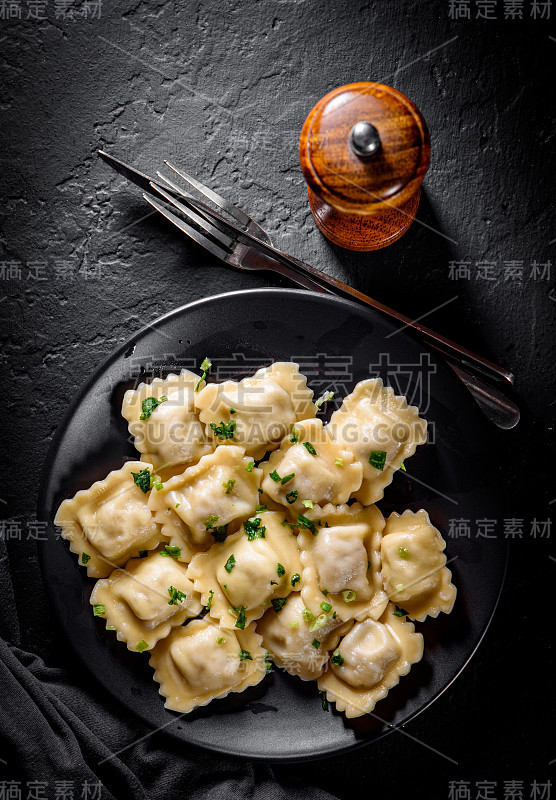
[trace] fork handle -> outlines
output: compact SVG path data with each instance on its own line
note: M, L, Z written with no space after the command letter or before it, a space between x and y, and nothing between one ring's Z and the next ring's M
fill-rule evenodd
M497 388L481 380L473 371L473 365L466 369L462 357L462 352L476 358L473 354L423 326L417 324L369 297L303 263L289 256L287 258L290 264L271 259L247 246L241 254L241 261L247 266L261 268L276 272L297 284L310 290L337 295L343 295L355 300L360 304L370 306L392 317L417 330L429 345L445 356L445 361L467 388L488 419L502 429L510 429L519 423L520 411L516 404ZM511 383L513 376L495 365L491 365L504 377ZM423 335L423 331L430 336ZM480 359L481 366L484 361Z

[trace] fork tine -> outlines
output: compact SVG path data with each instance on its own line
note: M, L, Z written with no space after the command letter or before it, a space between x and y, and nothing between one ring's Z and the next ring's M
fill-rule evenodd
M242 225L246 226L253 220L243 211L190 175L178 169L169 162L165 160L165 164L182 178L222 209L232 216Z
M229 255L229 252L217 245L167 209L153 197L147 193L143 193L144 199L160 213L199 245L221 260L226 261Z
M186 199L189 204L193 205L193 209L188 205L189 210L198 212L208 222L224 233L230 230L230 223L217 212L207 206L177 184L169 178L164 175L159 171L156 172L157 176L176 193Z
M151 187L157 191L160 195L190 219L209 233L226 247L231 247L234 240L230 237L223 233L214 225L187 207L155 183L151 183Z

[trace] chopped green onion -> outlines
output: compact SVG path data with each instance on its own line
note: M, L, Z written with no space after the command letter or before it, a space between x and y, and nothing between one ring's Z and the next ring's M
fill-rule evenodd
M252 472L255 466L255 462L253 461L252 460L245 468L245 470L248 472Z
M318 533L318 531L315 525L305 516L301 514L298 514L297 519L297 524L302 527L308 528L315 537Z
M280 578L281 577L285 574L286 571L282 564L278 563L277 564L277 574Z
M236 480L230 479L230 480L223 482L222 485L225 491L226 496L227 495L231 494L236 482Z
M176 605L186 599L186 594L178 590L173 586L168 587L168 592L170 596L169 605Z
M268 510L267 506L259 504L257 506L256 504L255 511L258 513L263 513L268 511Z
M400 469L405 472L407 472L407 470L403 461L400 466Z
M311 623L315 621L315 618L313 614L308 608L304 608L302 615L303 618L306 622Z
M206 378L209 371L212 366L212 362L205 356L201 364L202 375L200 379L195 388L195 392L199 391L200 385Z
M318 649L320 646L320 641L318 641L315 637L312 642L312 646L316 649Z
M409 550L403 547L399 547L398 553L399 553L400 558L404 559L405 560L409 559Z
M152 396L147 398L142 401L142 412L140 416L140 420L143 421L149 418L154 410L162 403L168 400L167 396L163 396L159 399Z
M214 595L214 590L211 589L209 592L209 595L207 603L205 607L207 611L211 611L210 610L212 606Z
M236 413L236 409L232 408L230 408L229 412L230 414L234 414Z
M177 546L166 544L164 548L160 553L160 555L166 557L179 558L181 555L181 549Z
M378 470L383 471L385 466L387 452L382 450L374 450L370 453L368 461L371 465Z
M321 628L328 623L327 615L323 613L316 618L310 627L311 632L315 631Z
M356 592L352 590L344 590L343 592L342 590L342 595L346 603L350 603L356 600Z
M178 501L175 505L176 510L180 505L180 504Z
M333 654L331 660L331 664L339 666L343 665L345 660L341 655L339 651L339 649L336 649Z
M320 602L320 606L324 612L329 613L332 609L332 605L325 601Z
M265 670L267 674L271 672L273 668L273 663L271 659L270 654L267 652L264 659L265 663Z
M336 457L335 460L335 465L340 467L344 467L344 462L342 458L338 457Z
M293 490L287 494L286 495L286 500L288 504L292 504L293 503L297 500L298 496L298 492L297 490Z
M295 477L295 473L290 473L290 474L281 478L281 484L284 485L294 478Z
M297 619L296 621L290 622L289 625L292 629L297 629L299 625L299 621Z
M224 566L224 568L229 574L232 571L236 564L234 555L232 553Z
M334 398L334 392L330 391L326 391L316 400L314 404L318 412L322 405L330 400Z
M151 487L151 475L149 470L150 469L146 468L141 470L137 473L132 472L133 479L135 484L145 493L149 491Z
M240 659L240 661L248 660L253 661L253 659L249 651L245 650L241 650L238 654Z
M297 573L296 573L292 575L291 580L291 584L293 588L300 580L300 575Z
M81 562L83 565L87 564L91 557L90 555L84 552L81 555Z
M226 638L222 636L218 636L216 640L217 645L221 645L225 643L226 642Z
M92 606L93 610L93 614L95 617L97 616L101 616L106 613L105 612L105 604L99 603Z
M106 630L110 631L114 631L117 629L114 626L107 624L105 628Z
M307 508L312 509L314 509L314 504L312 500L307 499L302 501L304 506Z
M325 589L320 590L325 597L328 596L329 592L329 590Z
M258 517L247 520L244 524L244 529L246 534L249 541L259 538L265 538L266 527L261 525L261 521Z
M292 430L292 433L290 439L291 443L296 444L300 441L300 438L298 432L295 428L295 426Z
M396 610L392 614L398 617L407 616L408 612L402 608L397 607L396 605Z
M321 697L321 701L323 710L327 712L329 711L329 705L326 694L326 691L322 690L319 691L319 696Z
M154 475L152 477L152 484L154 488L158 491L162 490L164 488L163 484L158 476Z
M148 643L144 640L140 640L136 645L136 650L141 653L149 647Z
M317 453L313 445L309 442L303 442L303 445L311 455L315 456L318 454Z
M281 479L279 475L276 470L273 470L273 471L269 473L269 477L275 482L281 482Z
M282 610L282 608L286 605L288 598L276 598L271 600L271 602L275 612L277 613Z

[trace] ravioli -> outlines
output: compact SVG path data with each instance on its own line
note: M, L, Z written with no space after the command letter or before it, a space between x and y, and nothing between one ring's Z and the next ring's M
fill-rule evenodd
M259 513L244 523L238 532L228 537L224 542L213 545L208 552L197 554L191 561L187 574L202 597L203 604L209 608L209 614L219 620L221 626L225 628L238 628L260 618L271 605L283 608L287 603L290 592L299 590L301 567L296 539L285 522L284 514L269 511Z
M352 453L355 460L362 465L363 477L361 486L353 495L364 505L370 505L383 497L385 487L391 483L395 472L415 452L417 445L425 443L427 424L425 420L420 418L417 407L408 406L406 398L395 395L392 387L385 387L380 379L368 379L357 384L352 393L344 399L341 408L332 414L329 427L336 441Z
M243 448L231 446L217 448L214 453L202 457L198 464L165 481L162 489L151 493L149 506L169 543L180 549L180 560L188 562L196 551L208 549L217 540L225 537L227 533L237 529L243 520L251 515L259 501L259 488L263 472L255 467L252 459L245 456Z
M127 390L124 396L121 413L128 423L128 430L133 438L135 447L142 455L143 460L152 464L156 470L162 472L176 465L191 465L197 463L202 456L211 452L212 448L205 434L204 426L200 422L194 402L196 388L198 384L205 385L199 376L187 370L182 370L179 374L171 373L163 379L156 378L150 383L142 383L134 390Z
M390 689L398 684L400 677L407 674L413 665L421 659L423 654L423 636L415 631L412 623L396 615L394 604L389 604L379 620L367 619L356 623L339 644L332 655L329 668L318 680L319 690L324 691L328 700L335 703L337 711L343 711L348 719L372 712L377 702L385 697Z
M185 626L174 628L168 637L159 641L152 651L149 663L154 670L154 680L160 685L159 693L166 698L165 705L168 709L187 714L197 707L206 705L213 699L226 697L230 692L240 692L260 682L266 675L265 653L260 644L261 638L256 632L253 623L244 630L223 630L209 616L201 620L194 620Z
M457 591L451 580L451 572L446 566L446 557L443 551L447 545L440 533L431 523L426 510L421 510L416 513L407 510L401 516L394 512L387 520L381 547L384 587L389 599L401 606L407 611L409 617L422 622L427 616L437 617L440 612L450 613L455 602Z
M164 555L164 551L150 553L147 557L129 560L124 569L114 570L108 578L97 581L91 595L90 602L94 607L95 615L106 619L108 626L115 629L118 640L126 642L128 649L135 651L149 650L161 639L168 635L172 627L182 625L186 620L198 615L202 609L200 599L193 586L186 576L186 567L175 559Z
M206 434L217 445L241 445L249 455L256 459L262 458L267 451L278 447L280 442L292 429L296 421L315 416L315 409L312 399L313 393L307 386L306 378L300 374L298 365L290 362L276 362L270 366L259 370L251 377L238 382L228 381L218 384L208 384L195 396L195 403L199 411L200 420L206 425Z
M358 503L351 506L334 507L330 505L307 512L307 517L314 525L313 532L305 527L300 528L298 539L303 567L301 592L304 603L316 617L321 618L335 613L341 620L373 618L379 619L389 600L383 588L380 554L380 547L385 521L377 506L363 507Z
M110 472L104 480L96 482L87 490L80 490L73 498L64 500L56 513L54 524L62 528L62 537L69 541L71 551L78 554L80 563L86 566L88 576L98 578L107 577L114 568L122 566L131 558L138 555L141 551L155 549L164 537L148 506L148 493L144 493L134 481L133 473L138 474L143 470L150 470L151 464L133 461L125 463L119 470Z
M257 623L257 631L262 635L263 645L276 665L283 668L290 674L299 676L303 681L314 680L321 675L329 657L329 652L337 646L341 636L353 626L353 621L343 622L338 618L333 619L330 615L325 623L316 625L316 620L309 614L301 596L297 594L290 596L286 605L278 612L270 608Z
M354 462L354 456L340 444L334 440L328 427L324 427L321 419L310 419L296 424L292 434L286 437L280 445L280 449L271 454L270 459L262 465L264 476L261 488L272 500L286 507L292 512L303 513L306 509L305 501L320 505L328 503L338 504L345 503L361 486L363 471L361 464Z

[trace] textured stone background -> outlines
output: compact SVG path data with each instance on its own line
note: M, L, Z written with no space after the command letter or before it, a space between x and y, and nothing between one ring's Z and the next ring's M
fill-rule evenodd
M40 472L48 445L70 398L98 364L136 329L179 304L222 291L276 284L272 276L229 272L148 213L138 191L114 174L95 156L99 146L153 172L167 157L239 202L289 251L415 318L457 295L457 299L427 319L431 326L514 370L524 416L513 432L493 431L493 466L506 493L505 517L525 519L523 539L512 542L507 583L496 617L473 663L431 709L408 726L408 733L460 761L457 767L413 740L396 733L368 750L314 765L275 769L277 778L287 784L319 784L342 797L447 796L449 780L491 780L513 780L546 780L554 755L536 720L547 704L547 624L553 608L536 599L554 581L553 542L530 536L532 519L548 520L556 492L549 476L548 449L554 438L555 281L530 277L532 261L546 263L551 255L549 160L555 125L546 100L555 50L552 21L530 18L532 0L523 1L524 18L503 20L503 0L493 0L498 20L449 19L449 1L206 0L199 2L105 2L99 19L57 19L56 0L48 0L45 20L25 19L28 4L23 0L22 21L0 19L2 151L1 261L17 273L1 279L2 367L7 377L1 433L5 456L0 511L8 519L33 519ZM353 254L333 248L318 232L309 211L297 155L298 134L309 109L330 89L353 80L381 80L405 92L421 108L431 131L432 160L416 225L392 248L371 254ZM38 566L34 541L9 541L7 551L15 581L18 616L13 628L23 647L43 656L49 664L72 663L56 649L45 595L25 589L37 580ZM450 280L449 263L454 260L471 261L471 279ZM504 261L524 261L523 280L504 280ZM495 262L493 282L476 277L478 261ZM472 18L481 0L471 0Z

